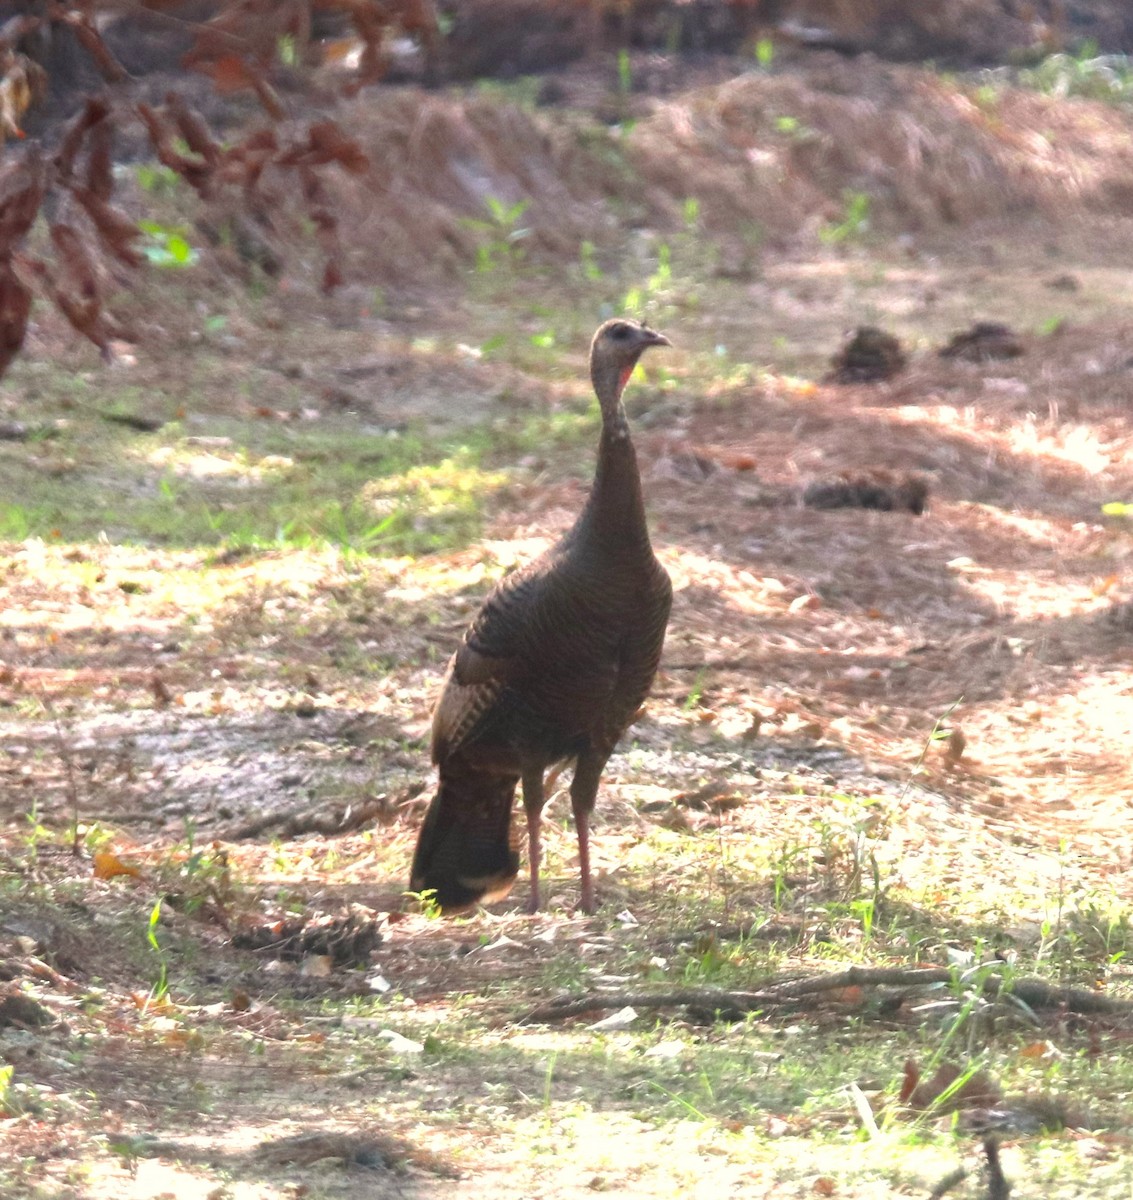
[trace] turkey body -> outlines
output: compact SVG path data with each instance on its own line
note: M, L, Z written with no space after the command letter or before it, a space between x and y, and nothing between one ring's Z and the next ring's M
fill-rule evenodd
M439 771L439 786L422 825L411 872L413 891L431 891L443 911L459 911L506 894L518 876L519 860L511 820L516 785L522 782L532 884L530 909L539 904L540 826L547 770L574 762L571 799L578 834L583 911L592 911L594 900L589 861L589 820L605 763L647 696L660 658L671 601L671 584L650 546L634 449L621 403L621 391L643 349L668 340L635 322L616 320L601 326L591 346L591 373L604 417L594 482L587 503L571 529L543 555L503 579L488 596L450 662L434 716L431 753Z

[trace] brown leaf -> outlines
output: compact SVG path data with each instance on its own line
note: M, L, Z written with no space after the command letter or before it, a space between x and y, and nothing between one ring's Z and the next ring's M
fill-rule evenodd
M119 82L128 78L128 74L110 51L94 24L90 16L73 9L64 14L63 20L72 27L77 39L93 60L100 73L110 82Z
M992 1107L1001 1099L1001 1091L984 1071L979 1070L972 1074L941 1102L940 1097L954 1087L965 1074L963 1069L950 1062L941 1063L929 1080L916 1081L906 1096L906 1090L910 1077L910 1067L919 1074L919 1070L910 1060L905 1069L905 1078L901 1091L902 1101L921 1111L932 1108L936 1112L949 1112L964 1108Z
M53 161L60 178L66 180L70 178L77 157L88 131L96 125L104 121L109 112L109 103L102 97L90 97L80 112L68 122Z
M99 348L104 358L110 357L109 336L102 319L102 299L93 263L78 233L72 226L59 222L51 226L50 231L59 275L55 275L42 261L32 260L33 268L42 281L51 299L70 324Z
M913 1059L907 1059L904 1065L902 1085L898 1095L899 1102L903 1104L908 1103L920 1080L920 1068Z
M134 249L132 244L141 234L140 228L124 213L107 203L91 190L75 186L70 190L94 224L106 249L126 265L133 267L141 265L144 259L140 252Z
M721 455L721 460L725 465L739 472L753 471L757 465L757 459L749 453L738 452Z
M212 79L217 91L223 94L248 89L253 90L266 112L276 120L281 120L286 116L286 111L278 95L261 72L240 55L226 54L214 60L209 60L199 57L185 58L185 64L208 75Z
M116 855L109 851L97 851L93 856L93 874L95 878L106 880L120 876L124 876L141 879L143 873L137 868L124 862Z
M832 1002L852 1007L861 1007L865 1001L864 989L859 986L849 986L844 988L834 990L829 994Z
M326 263L321 284L321 291L325 294L329 294L343 285L344 279L340 264L337 260L333 258Z
M147 129L151 142L160 161L166 166L180 175L206 199L210 191L212 169L204 159L197 154L185 155L177 149L175 142L176 133L163 113L140 101L135 108Z
M200 156L211 167L215 167L220 158L221 147L214 139L204 119L196 110L189 107L177 93L171 92L166 95L165 109L172 118L185 142L192 151Z
M335 162L351 173L360 174L368 170L370 165L369 160L357 142L346 135L334 121L325 121L313 124L308 128L306 142L294 146L282 154L276 161L283 166L318 166Z
M225 150L220 168L222 176L225 180L238 183L249 193L255 188L264 169L271 162L278 150L278 141L272 128L268 127L255 131L243 140Z
M114 126L110 121L102 120L93 125L90 131L86 179L87 188L99 201L107 202L113 191L113 150Z
M22 346L26 332L32 299L30 290L17 275L9 261L0 260L0 377L4 374Z
M218 92L225 94L246 89L252 86L251 70L242 57L236 54L227 54L210 61L205 60L189 59L185 63L206 74L211 78Z
M0 171L0 257L9 255L31 227L39 211L45 188L45 172L43 163L37 152L31 151L21 160L14 160Z

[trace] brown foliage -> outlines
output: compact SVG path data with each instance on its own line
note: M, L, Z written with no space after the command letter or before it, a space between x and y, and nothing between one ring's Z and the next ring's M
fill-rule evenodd
M140 235L140 229L128 216L109 204L92 189L73 186L70 192L91 220L102 240L103 247L128 267L139 267L145 259L132 245Z
M45 169L38 153L29 153L22 160L11 162L0 172L0 257L8 259L34 222L43 198L46 184Z
M71 9L55 16L55 20L70 26L80 44L87 52L107 82L120 82L127 78L127 73L110 51L95 25L92 13Z
M102 298L95 264L85 240L73 226L58 221L49 228L55 255L55 272L41 264L40 274L57 306L72 326L97 346L105 358L109 356L109 338L102 316Z
M281 39L292 38L299 63L307 60L310 51L312 16L316 13L338 13L348 20L362 47L357 75L359 83L372 83L383 77L388 67L387 40L394 31L419 37L429 56L434 57L439 36L436 10L431 0L230 0L199 32L193 46L183 60L183 66L209 74L220 91L253 90L273 119L282 119L282 108L266 77L278 53Z
M293 146L275 159L277 165L307 168L336 162L352 174L363 174L369 169L369 161L357 142L346 136L339 126L330 120L312 124L307 131L306 141Z
M9 163L0 173L0 376L5 372L23 344L32 300L31 292L14 268L13 255L37 215L45 191L45 173L42 161L37 154L28 154L20 161Z
M77 157L90 130L103 122L110 112L109 101L103 97L90 97L84 106L67 125L53 161L58 178L63 182L70 179Z
M4 373L22 346L31 305L31 293L27 286L19 279L9 259L0 260L0 376Z
M201 26L183 64L207 74L219 91L253 90L272 122L226 147L214 136L203 116L174 91L158 107L142 101L133 106L158 159L216 208L240 255L274 274L281 268L278 257L264 239L279 199L260 190L263 171L297 172L303 201L324 255L323 291L342 285L345 273L336 200L323 185L320 171L335 167L358 177L370 172L370 162L360 145L331 120L318 120L284 138L275 127L286 117L285 106L267 77L278 61L280 38L294 38L300 63L307 61L313 12L338 13L363 43L362 79L375 79L385 71L384 43L394 29L415 34L432 47L438 23L431 0L229 0L215 4L213 17ZM113 146L116 129L129 110L109 95L90 96L64 128L50 164L34 151L0 170L0 375L22 346L33 296L29 281L50 299L73 327L109 355L109 331L101 283L103 255L133 269L145 262L136 245L141 230L114 202ZM18 122L46 80L43 69L15 49L22 39L58 27L67 29L107 82L118 83L127 77L99 30L93 0L76 0L66 6L54 3L0 25L0 136L23 136ZM67 192L71 202L50 226L52 253L47 261L18 252L48 193ZM155 0L145 7L158 11L172 6ZM206 218L202 226L215 231L217 226Z
M170 121L166 110L156 109L142 101L136 106L136 110L146 127L150 140L161 163L179 175L204 198L209 196L213 171L202 156L195 154L185 154L176 146L177 132L175 125Z
M938 1112L950 1112L962 1108L989 1107L1000 1101L1002 1093L998 1087L984 1071L977 1071L964 1078L964 1072L956 1065L947 1061L940 1064L930 1078L925 1079L918 1064L910 1058L905 1064L903 1081L899 1096L901 1102L922 1111L932 1108Z

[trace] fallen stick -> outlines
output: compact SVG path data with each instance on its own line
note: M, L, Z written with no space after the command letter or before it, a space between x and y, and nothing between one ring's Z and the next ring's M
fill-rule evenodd
M810 996L853 987L878 987L916 988L952 982L959 976L956 968L873 968L851 967L843 971L793 980L754 991L734 991L723 989L690 987L659 991L616 991L561 997L538 1007L523 1019L525 1023L566 1019L590 1012L628 1007L651 1009L671 1007L693 1007L726 1014L741 1014L788 1005ZM1082 1014L1133 1014L1133 1001L1118 1000L1087 989L1055 986L1033 977L1008 980L999 974L987 976L981 983L981 992L991 996L1013 996L1032 1009L1059 1009Z

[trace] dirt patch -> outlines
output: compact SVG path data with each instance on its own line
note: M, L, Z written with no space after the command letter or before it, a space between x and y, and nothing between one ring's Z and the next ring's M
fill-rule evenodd
M443 435L509 480L480 494L482 536L463 549L394 560L341 543L270 536L188 545L71 538L65 510L5 547L0 567L1 986L28 1020L0 1028L1 1188L14 1195L234 1196L480 1194L497 1181L525 1195L752 1193L927 1194L968 1152L963 1134L899 1107L904 1064L954 1051L1015 1091L1070 1093L1052 1109L1069 1134L1013 1116L1004 1170L1038 1195L1051 1173L1104 1197L1127 1192L1128 1022L984 1003L967 981L1011 963L1117 997L1129 991L1129 632L1122 620L1131 536L1124 514L1101 506L1133 496L1128 388L1133 349L1133 288L1119 260L1132 239L1103 184L1124 167L1119 110L1012 95L1036 121L1067 121L1064 145L1004 132L958 86L917 71L844 64L825 81L764 73L663 100L615 136L584 113L544 113L492 97L393 91L351 118L386 158L390 189L359 197L358 273L431 263L429 245L366 246L375 231L454 230L442 290L409 310L355 291L324 302L304 276L266 297L194 276L178 295L186 320L157 322L157 293L139 300L138 364L99 373L45 321L10 378L6 417L52 424L53 436L4 446L32 505L35 481L59 470L90 506L170 485L170 505L196 502L228 470L232 512L259 495L271 456L326 474L346 445L418 436L423 463ZM584 348L604 305L625 305L629 288L675 346L628 394L656 545L676 585L670 636L650 708L609 764L592 839L601 913L577 917L576 845L565 795L552 799L546 821L547 913L521 916L522 893L468 920L436 922L403 889L427 786L427 717L448 654L495 576L538 552L579 510L594 459ZM957 967L953 981L926 998L845 989L799 1012L731 1022L684 1003L595 1030L593 1022L522 1024L558 993L685 985L747 989L848 964ZM814 510L797 502L807 479L920 472L930 483L927 511ZM908 359L892 380L821 384L844 329L892 328ZM459 293L450 286L482 247L483 197L529 199L529 257L503 251ZM936 353L956 330L1003 317L1019 332L1017 357L964 363ZM114 426L113 454L89 465L107 392L130 413L161 406L159 430ZM745 270L725 270L732 218L765 220ZM834 148L831 165L795 143L812 120ZM932 136L885 127L906 100ZM581 237L606 228L605 257L580 258ZM877 187L876 209L848 211L846 195ZM856 121L880 138L874 157L850 136ZM846 1155L872 1120L874 1155ZM964 201L951 226L938 196ZM363 471L346 486L374 495Z
M752 70L747 62L724 56L700 60L642 55L629 60L643 90L624 90L614 60L593 59L553 80L554 88L461 94L408 87L373 89L327 110L363 148L372 166L363 176L327 175L328 201L351 234L344 259L347 281L359 287L390 286L417 296L464 276L471 266L516 255L547 265L580 264L585 242L598 249L600 263L619 250L626 228L697 236L706 263L721 274L743 278L756 276L764 253L856 236L871 227L892 234L925 235L1033 214L1066 221L1083 212L1124 212L1131 168L1126 119L1119 108L1094 101L1056 97L1002 83L957 81L916 68L813 52L786 69ZM273 214L254 231L304 296L312 283L301 260L313 254L288 174L268 169L263 178L262 210ZM233 272L248 274L257 255L227 234L227 242L211 252ZM231 213L204 207L201 228L229 229ZM142 196L138 211L152 209L152 199Z

